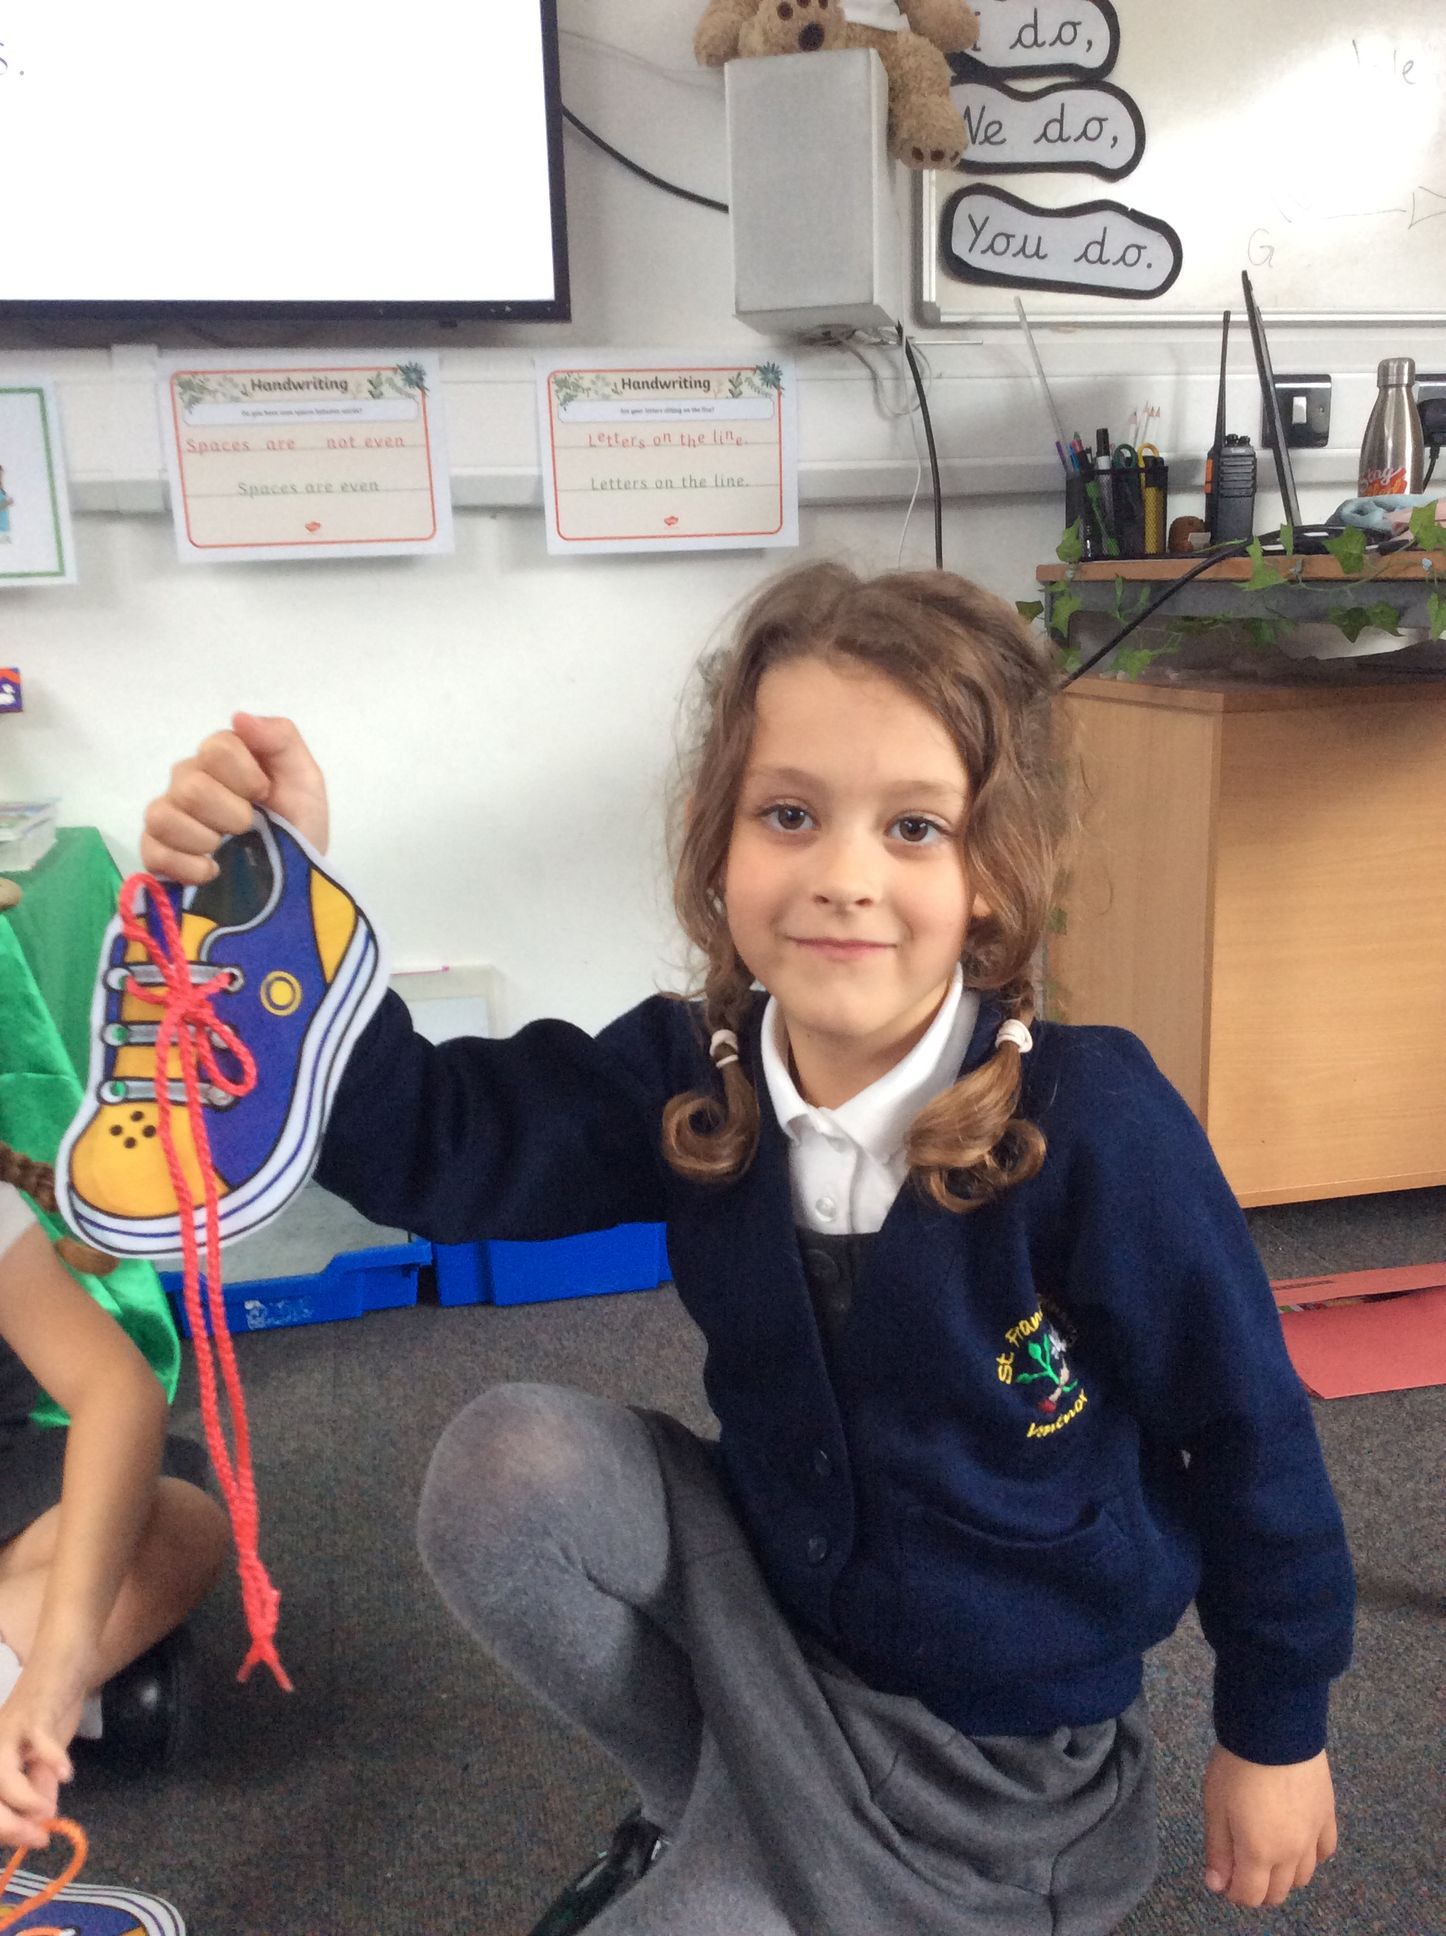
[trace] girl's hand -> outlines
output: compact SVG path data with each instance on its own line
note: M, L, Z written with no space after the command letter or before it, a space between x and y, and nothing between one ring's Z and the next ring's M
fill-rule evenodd
M1274 1766L1248 1762L1216 1744L1204 1776L1205 1884L1239 1907L1281 1906L1292 1889L1307 1885L1319 1861L1327 1860L1336 1851L1337 1835L1332 1782L1326 1753L1300 1763Z
M73 1769L65 1747L75 1730L82 1704L81 1696L51 1691L32 1683L24 1672L0 1712L0 1843L35 1850L45 1847L49 1837L43 1824L57 1815L59 1784L71 1780Z
M325 851L328 835L328 812L324 776L294 724L289 719L236 713L231 729L208 736L195 755L175 765L167 791L146 808L140 854L146 870L187 885L201 885L215 877L217 869L211 856L224 837L245 832L251 825L253 806L264 805L291 823L319 851Z

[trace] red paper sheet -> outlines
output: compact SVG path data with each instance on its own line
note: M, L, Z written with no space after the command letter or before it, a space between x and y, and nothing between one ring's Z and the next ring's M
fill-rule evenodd
M1446 1264L1278 1282L1272 1287L1279 1306L1308 1305L1315 1308L1280 1310L1286 1345L1297 1372L1313 1395L1327 1399L1446 1384Z

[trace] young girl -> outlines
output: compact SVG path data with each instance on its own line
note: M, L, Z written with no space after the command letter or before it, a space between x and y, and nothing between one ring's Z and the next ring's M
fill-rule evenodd
M1067 825L1048 656L1002 602L942 572L857 577L827 564L793 571L761 591L707 678L678 837L676 909L703 962L700 999L649 998L593 1039L564 1022L534 1023L509 1040L426 1043L391 996L350 1062L325 1137L318 1176L377 1220L448 1240L549 1238L626 1221L665 1220L677 1291L705 1336L716 1447L666 1418L545 1385L490 1389L447 1429L427 1477L419 1527L424 1560L453 1611L505 1666L616 1756L640 1790L641 1812L538 1927L552 1936L590 1924L597 1936L917 1935L1083 1936L1113 1928L1151 1882L1154 1854L1150 1737L1141 1699L1142 1658L1195 1600L1215 1655L1215 1746L1205 1777L1205 1884L1240 1905L1280 1904L1336 1846L1325 1738L1328 1683L1349 1659L1353 1588L1340 1520L1258 1256L1197 1122L1130 1034L1035 1021L1030 981ZM210 851L262 801L323 843L326 801L320 774L290 722L241 715L180 766L147 817L146 864L188 883L211 877Z
M136 1347L63 1267L16 1185L44 1199L50 1173L0 1144L0 1841L29 1848L45 1846L44 1822L57 1813L58 1785L72 1776L67 1747L78 1732L147 1760L160 1759L179 1720L162 1642L210 1589L224 1561L228 1540L224 1514L196 1484L161 1474L163 1459L168 1469L204 1469L198 1448L166 1437L166 1394ZM29 1419L44 1387L70 1415L69 1431L35 1426Z

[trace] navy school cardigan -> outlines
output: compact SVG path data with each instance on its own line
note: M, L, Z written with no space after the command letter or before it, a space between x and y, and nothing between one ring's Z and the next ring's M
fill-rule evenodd
M742 1034L742 1058L761 1099L761 1145L749 1171L726 1185L691 1183L660 1155L661 1108L675 1093L719 1089L694 1006L653 996L593 1037L563 1021L534 1022L512 1038L428 1044L390 994L354 1050L327 1125L317 1178L373 1219L444 1242L555 1238L628 1221L665 1222L676 1290L707 1341L705 1388L720 1425L721 1472L771 1589L787 1615L878 1689L914 1695L964 1734L1032 1733L1111 1718L1139 1693L1144 1651L1171 1632L1193 1597L1216 1658L1214 1714L1220 1742L1248 1760L1286 1764L1324 1747L1329 1680L1349 1663L1354 1592L1350 1561L1305 1394L1288 1360L1271 1291L1243 1218L1196 1120L1135 1037L1118 1029L1039 1023L1024 1067L1023 1111L1049 1142L1041 1173L978 1211L951 1215L907 1183L877 1236L829 1373L809 1299L791 1211L786 1141L770 1105L760 1059L761 996ZM986 996L962 1070L990 1054L1001 1014Z

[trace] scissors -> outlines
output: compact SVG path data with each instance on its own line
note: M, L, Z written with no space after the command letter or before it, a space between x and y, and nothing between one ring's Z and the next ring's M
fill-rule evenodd
M1138 456L1142 468L1145 467L1147 459L1158 463L1162 461L1161 453L1158 447L1153 443L1148 442L1139 446Z
M1111 467L1115 470L1137 470L1142 468L1140 455L1135 446L1127 443L1121 443L1115 447L1111 457Z

